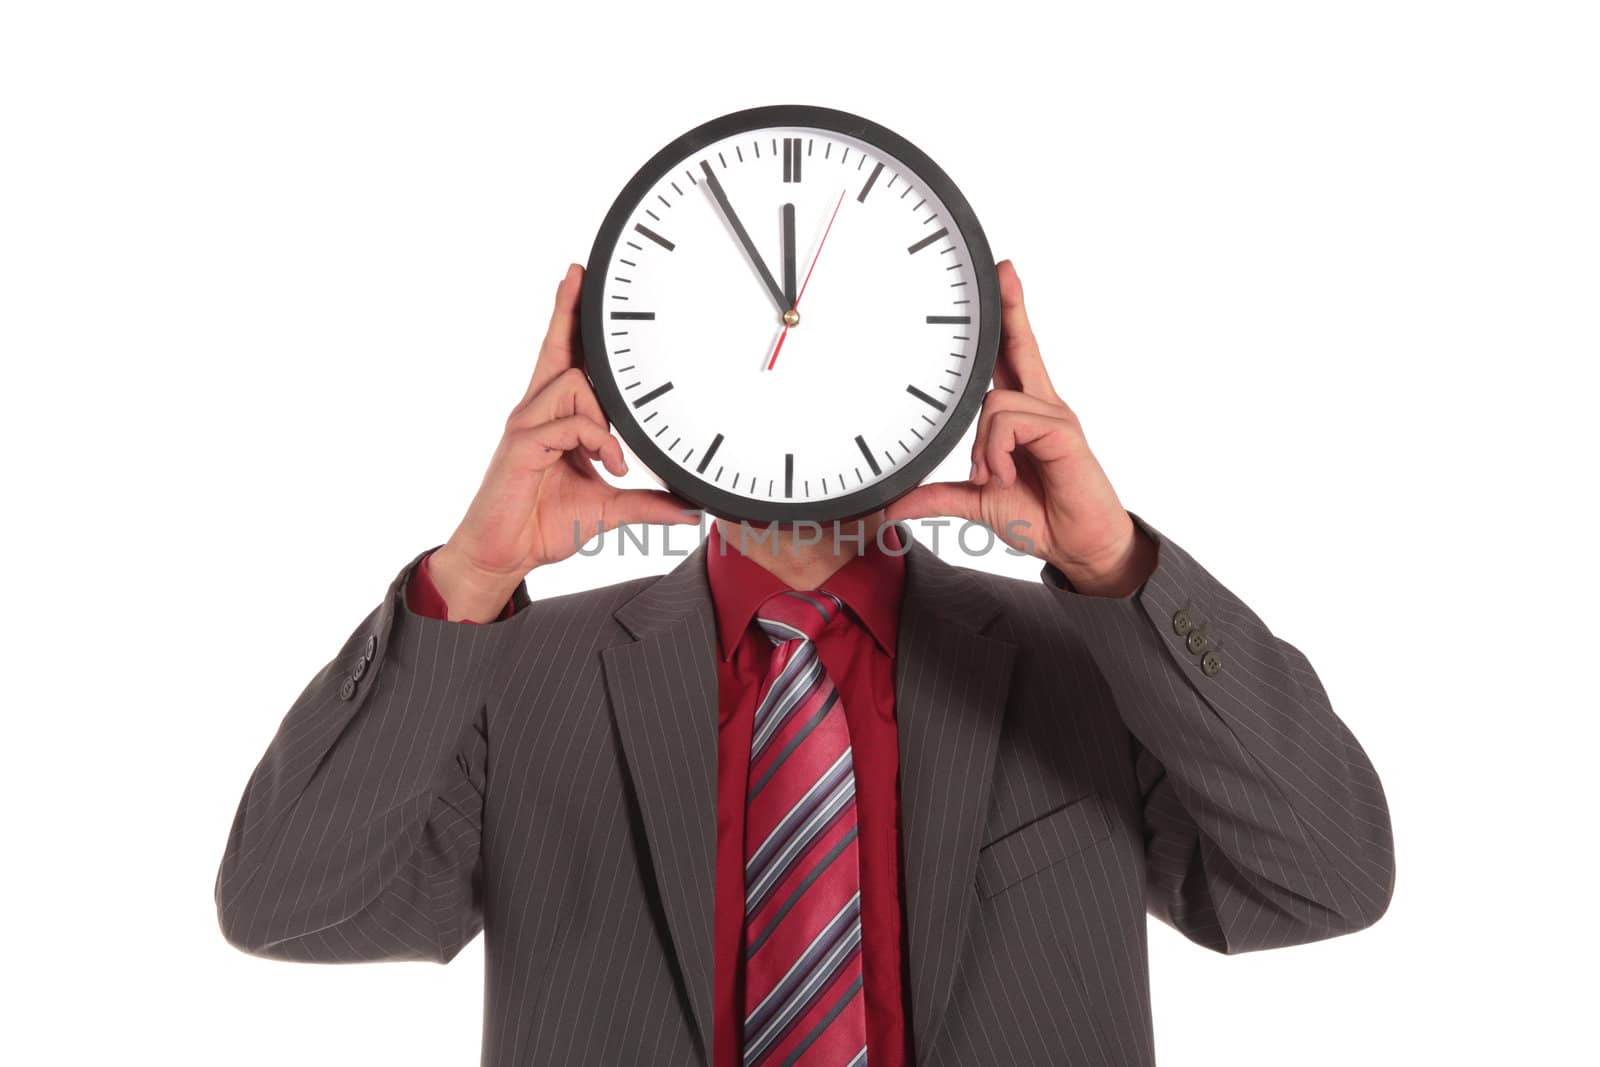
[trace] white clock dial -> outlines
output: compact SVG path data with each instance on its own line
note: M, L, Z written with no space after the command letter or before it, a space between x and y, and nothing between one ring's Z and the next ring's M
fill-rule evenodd
M628 205L619 200L615 241L600 263L591 262L587 287L599 287L598 319L586 308L586 356L593 376L599 361L616 390L607 412L631 445L646 440L657 450L650 467L690 498L739 517L839 516L838 502L851 498L864 511L888 501L874 487L910 488L903 475L929 448L958 413L971 417L971 397L986 385L993 358L979 359L985 335L979 271L993 272L985 243L976 259L968 237L976 222L963 226L926 179L878 145L832 129L788 124L733 132L657 167Z

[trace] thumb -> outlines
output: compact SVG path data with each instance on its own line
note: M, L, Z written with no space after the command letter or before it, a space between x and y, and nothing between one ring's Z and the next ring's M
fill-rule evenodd
M701 512L682 498L664 490L628 489L617 491L607 502L604 520L608 528L637 523L650 524L698 524Z
M895 501L885 510L888 521L929 517L946 516L981 522L981 488L969 482L936 482L917 487Z

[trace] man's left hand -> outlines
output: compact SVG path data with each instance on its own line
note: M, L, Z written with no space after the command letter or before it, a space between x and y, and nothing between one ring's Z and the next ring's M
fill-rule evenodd
M969 481L926 484L911 491L886 509L889 521L947 515L984 524L1010 546L1051 562L1066 576L1075 591L1089 595L1123 597L1135 591L1155 568L1157 551L1154 542L1135 526L1089 447L1076 415L1059 396L1049 379L1024 306L1021 283L1009 259L997 265L1002 315L1000 353L994 375L995 387L986 394L978 422Z

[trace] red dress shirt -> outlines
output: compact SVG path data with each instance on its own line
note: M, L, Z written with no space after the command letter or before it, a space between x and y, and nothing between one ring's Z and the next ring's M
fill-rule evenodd
M840 694L850 732L855 776L860 861L863 969L869 1062L876 1067L901 1067L912 1062L900 854L901 835L893 667L904 573L902 546L892 528L885 533L886 553L869 537L861 551L822 584L844 602L855 625L829 628L819 638L817 654ZM714 1067L736 1067L741 1062L743 1003L744 802L754 711L773 645L752 623L756 609L767 596L790 587L723 539L714 523L707 540L707 578L716 615L718 635L718 780L714 939ZM407 602L412 611L437 618L447 618L444 602L429 578L425 557L407 588ZM769 551L767 544L751 544L750 552ZM498 618L509 616L509 603Z

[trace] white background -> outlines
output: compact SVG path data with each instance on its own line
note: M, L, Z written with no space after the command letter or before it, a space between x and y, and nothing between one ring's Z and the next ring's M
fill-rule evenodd
M1171 535L1309 657L1383 776L1393 808L1400 879L1391 913L1373 930L1322 944L1228 959L1151 928L1158 1049L1165 1064L1592 1063L1595 740L1594 361L1600 356L1596 29L1587 5L1534 3L1146 4L1027 10L999 5L640 7L12 2L0 17L0 399L7 512L4 644L6 1062L451 1065L477 1062L482 938L451 964L325 967L262 962L229 949L216 928L211 883L244 781L292 700L415 553L448 537L527 378L555 284L634 169L664 142L707 118L756 103L811 102L859 112L898 130L943 163L973 203L996 250L1018 263L1051 370L1128 505ZM675 559L580 559L538 576L539 595L665 568ZM1032 578L1037 565L995 555L977 563Z

